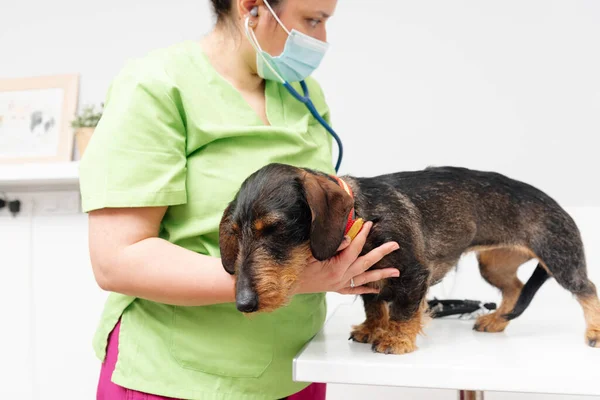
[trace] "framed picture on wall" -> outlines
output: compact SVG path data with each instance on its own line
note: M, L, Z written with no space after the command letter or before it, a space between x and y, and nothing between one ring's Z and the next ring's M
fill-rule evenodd
M76 113L79 89L79 76L75 74L7 79L0 79L0 163L53 162L66 162L71 161L73 148L73 130L70 124Z

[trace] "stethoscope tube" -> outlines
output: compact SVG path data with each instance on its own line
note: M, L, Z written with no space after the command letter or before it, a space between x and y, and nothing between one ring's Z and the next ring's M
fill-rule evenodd
M300 83L303 90L303 96L291 86L288 82L284 82L283 84L290 93L294 97L305 105L317 121L330 133L337 143L339 149L338 158L335 168L336 173L338 172L342 161L343 155L343 146L341 140L334 130L331 127L322 117L318 112L309 96L309 91L307 85L303 79Z

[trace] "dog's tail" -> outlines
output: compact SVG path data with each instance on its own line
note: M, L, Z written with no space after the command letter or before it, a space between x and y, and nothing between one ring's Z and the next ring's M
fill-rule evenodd
M546 270L539 264L538 264L531 276L524 286L516 303L512 311L509 313L502 316L507 321L514 319L520 316L530 304L535 294L546 281L550 277Z

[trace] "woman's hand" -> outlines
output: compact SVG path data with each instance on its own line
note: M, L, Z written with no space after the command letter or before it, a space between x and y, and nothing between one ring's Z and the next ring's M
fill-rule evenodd
M372 222L366 222L357 236L351 243L348 238L341 245L337 254L330 259L322 262L312 259L300 275L300 281L295 293L337 292L341 294L352 294L356 295L370 293L379 293L378 289L362 286L368 283L378 281L382 279L399 276L399 270L394 268L381 269L366 271L387 255L399 248L398 243L390 242L385 244L360 257L359 256L372 226Z

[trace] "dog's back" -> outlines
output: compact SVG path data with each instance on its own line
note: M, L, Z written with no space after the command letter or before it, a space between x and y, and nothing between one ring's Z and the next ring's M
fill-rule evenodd
M368 201L372 204L390 201L385 198L391 194L382 195L386 187L393 190L399 196L411 202L420 214L421 229L427 237L427 247L435 253L435 247L446 243L451 246L469 247L506 245L510 246L525 245L527 241L542 233L573 236L575 241L580 235L573 220L554 199L542 191L533 186L498 173L481 171L458 167L431 167L423 170L394 173L371 178L357 178L362 194L371 197ZM460 237L460 243L447 243L454 237ZM444 253L451 249L438 249Z

